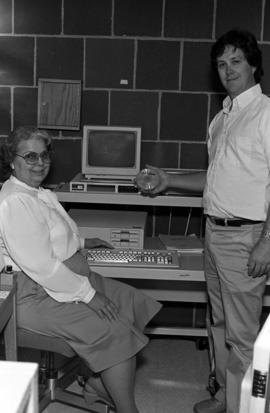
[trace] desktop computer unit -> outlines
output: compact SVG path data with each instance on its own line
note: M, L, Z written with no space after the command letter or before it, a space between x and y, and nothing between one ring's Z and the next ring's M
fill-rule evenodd
M141 146L141 128L139 127L88 125L84 125L83 129L82 150L81 154L82 156L81 170L70 183L70 192L94 192L105 193L109 192L124 193L134 193L138 192L134 180L140 170Z
M99 238L108 241L115 248L130 248L137 249L144 248L144 243L147 213L142 211L138 211L112 210L74 209L70 209L68 213L78 226L80 236L84 238Z
M78 173L69 183L69 192L75 192L79 193L83 192L104 193L138 193L139 191L134 182L134 180L129 179L122 179L110 178L112 179L102 177L98 178L98 177L90 179L81 173Z

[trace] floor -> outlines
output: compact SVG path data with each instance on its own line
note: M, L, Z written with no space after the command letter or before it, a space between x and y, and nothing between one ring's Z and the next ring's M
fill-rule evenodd
M198 350L196 346L195 340L190 338L186 339L181 337L169 338L152 338L149 344L143 351L139 360L135 393L137 403L140 413L192 413L194 403L210 396L206 389L209 372L209 362L207 350ZM54 403L47 407L43 413L81 413L81 410Z

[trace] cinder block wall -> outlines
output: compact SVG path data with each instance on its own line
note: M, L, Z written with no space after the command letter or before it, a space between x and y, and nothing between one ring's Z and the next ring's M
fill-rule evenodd
M211 71L209 57L211 45L218 36L232 27L238 26L252 31L259 41L263 52L265 72L263 87L265 93L270 93L270 0L22 0L0 0L0 138L6 137L10 131L20 124L37 124L37 83L39 78L78 79L82 81L82 99L81 124L142 126L142 166L148 163L164 167L190 169L207 169L206 139L209 123L224 97L222 89ZM82 127L80 131L52 131L55 139L55 160L48 182L54 184L72 179L80 169Z

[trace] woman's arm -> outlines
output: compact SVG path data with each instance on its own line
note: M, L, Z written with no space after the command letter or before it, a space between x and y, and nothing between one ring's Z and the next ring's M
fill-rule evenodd
M88 305L92 310L96 312L101 319L105 318L110 321L116 320L119 316L119 309L116 304L103 294L97 291L96 291L94 297L89 301ZM90 271L87 263L81 252L78 252L68 259L63 262L69 269L73 271L77 270L80 274L87 277Z
M89 279L71 270L56 257L53 251L50 236L49 224L45 219L41 211L38 201L34 198L28 195L24 195L9 196L1 203L0 210L0 226L2 238L8 253L17 266L31 278L43 287L55 300L68 302L75 301L82 301L87 303L95 296L95 291L90 284Z
M86 238L84 239L83 248L88 249L104 247L105 248L115 248L110 243L105 240L98 238Z

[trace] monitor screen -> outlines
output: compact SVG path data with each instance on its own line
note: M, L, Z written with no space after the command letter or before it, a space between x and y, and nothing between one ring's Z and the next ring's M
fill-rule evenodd
M82 172L88 179L125 179L129 180L134 178L140 170L141 140L141 128L129 127L101 126L86 125L84 127L82 147Z

